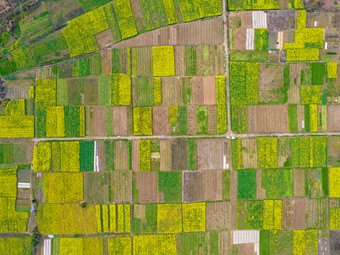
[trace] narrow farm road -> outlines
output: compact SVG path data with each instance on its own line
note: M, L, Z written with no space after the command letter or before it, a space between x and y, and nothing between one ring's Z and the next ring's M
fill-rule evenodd
M224 55L225 62L225 66L226 86L226 91L227 111L227 130L226 135L229 136L233 134L233 133L231 129L231 116L230 97L229 76L229 31L228 27L227 10L227 1L221 1L223 2L222 15L224 26L224 39L223 44L225 52L225 57Z

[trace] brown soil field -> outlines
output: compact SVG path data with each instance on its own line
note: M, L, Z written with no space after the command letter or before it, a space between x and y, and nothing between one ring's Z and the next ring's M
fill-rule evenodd
M129 152L128 141L115 141L114 146L114 170L129 170Z
M327 108L327 128L329 132L333 132L340 131L340 106L336 105L329 105Z
M94 36L97 43L100 49L102 49L111 45L115 43L114 42L112 34L111 29L107 29L99 33Z
M132 165L133 171L138 172L139 170L139 141L137 140L133 140L132 151Z
M196 105L191 105L187 106L187 124L188 134L196 134L197 132L197 112Z
M197 142L198 167L198 170L219 170L223 169L223 140L221 139L198 139Z
M216 94L215 77L192 77L191 81L192 85L192 92L193 104L198 105L215 105L216 103Z
M31 162L33 159L33 152L34 142L27 142L26 153L26 158L27 162Z
M256 169L257 167L257 141L254 137L254 139L250 138L252 139L243 139L242 142L242 147L246 148L243 151L242 149L243 167L245 169L251 168Z
M168 106L154 106L152 109L152 114L153 122L152 120L153 128L153 135L170 135L169 115L169 110Z
M210 201L215 201L222 200L222 171L206 171L204 176L205 184L204 183L205 191L205 199L203 200Z
M117 47L139 47L150 46L173 45L218 45L223 43L223 23L221 18L211 18L213 19L194 21L195 22L184 23L166 27L153 30L139 35L133 38L120 42L115 45ZM130 5L133 10L135 3Z
M219 230L217 231L224 230L228 230L230 226L230 206L229 202L214 202L210 203L206 203L206 230L208 231Z
M328 200L326 199L307 199L306 202L306 228L323 229L327 229L329 226L329 215Z
M262 188L262 171L261 169L257 169L256 172L256 199L266 199L266 189Z
M149 172L141 173L143 172L140 172L136 173L136 188L138 189L138 193L139 197L138 201L142 203L146 203L157 202L158 200L158 176L157 172Z
M204 103L204 84L203 77L192 77L191 81L192 85L192 92L193 104L198 105L203 105Z
M285 199L283 200L282 209L282 228L285 229L305 229L306 221L305 213L306 211L306 199L304 198L296 198L292 199Z
M185 74L185 70L184 53L184 46L178 46L174 48L175 54L175 74L178 76L184 76Z
M236 230L237 228L237 201L236 199L232 199L231 201L230 199L230 229L232 230ZM233 194L237 194L237 192L235 193L231 193Z
M217 132L217 106L215 105L209 105L207 106L208 124L208 133L211 134L216 134Z
M129 116L128 112L129 112L128 106L116 106L118 107L114 107L113 116L114 130L114 134L124 136L129 135Z
M252 12L250 11L246 11L248 12L230 12L228 16L230 17L228 18L240 17L241 21L241 24L242 28L253 28L252 21Z
M274 65L260 64L259 67L259 84L258 88L259 92L259 100L260 102L269 103L273 101L275 101L282 100L283 96L284 96L282 92L283 86L283 71L284 65Z
M247 29L245 28L238 28L240 29L235 29L234 47L235 50L246 50L246 33Z
M304 169L294 169L293 172L293 183L294 193L294 197L304 197L305 195L305 180Z
M102 73L105 74L110 74L112 71L112 50L110 49L106 49L101 51L102 69Z
M248 133L283 133L288 132L288 105L249 105L248 108Z
M94 117L92 122L94 122L94 135L97 136L104 136L106 135L105 124L105 107L103 106L96 106L94 107L93 108L93 115Z
M171 144L172 160L172 170L186 170L187 168L187 140L185 139L177 139Z
M204 172L184 172L183 175L183 202L191 202L204 201L205 197L204 192Z
M172 169L172 160L171 145L171 141L169 140L160 140L160 153L161 157L160 162L160 171L168 171Z
M238 244L238 255L257 255L257 254L254 250L254 244L252 243L246 243L242 244Z

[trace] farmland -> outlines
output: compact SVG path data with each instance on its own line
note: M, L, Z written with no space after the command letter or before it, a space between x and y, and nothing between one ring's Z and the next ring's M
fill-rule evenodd
M72 255L115 254L225 254L239 255L294 254L338 254L340 223L340 146L339 19L337 3L294 0L243 1L197 0L61 0L38 2L27 6L25 1L8 12L0 32L0 230L0 254Z

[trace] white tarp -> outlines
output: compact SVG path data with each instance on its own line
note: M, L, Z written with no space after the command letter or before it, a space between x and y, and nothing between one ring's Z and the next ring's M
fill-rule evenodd
M252 14L252 20L253 28L267 28L267 14L265 12L261 11L253 11Z
M246 49L249 50L254 50L254 29L247 29L246 36Z

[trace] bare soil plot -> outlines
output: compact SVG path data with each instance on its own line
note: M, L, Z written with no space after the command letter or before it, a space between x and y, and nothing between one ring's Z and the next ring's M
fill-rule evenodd
M271 133L278 132L283 133L288 132L288 105L249 105L248 108L248 133Z
M216 134L217 132L217 106L215 105L209 105L207 106L208 124L208 133L211 134Z
M294 169L293 172L293 183L294 193L294 197L304 197L305 195L305 180L304 169Z
M222 200L222 171L206 171L204 177L205 185L204 183L205 191L205 200L208 201L215 201Z
M223 153L224 149L223 145L224 145L222 139L198 139L197 142L198 167L198 170L219 170L223 169Z
M254 247L254 243L245 243L243 244L238 244L238 254L241 255L257 255L257 253L255 251Z
M132 149L132 163L133 171L138 172L139 170L139 140L133 140Z
M139 195L138 201L142 203L144 203L157 202L158 198L158 176L157 172L149 172L141 173L143 172L140 172L136 173L136 187L138 190L138 197Z
M153 120L152 122L153 126L153 134L156 135L170 135L169 115L169 110L168 106L155 106L152 108L153 114L152 113Z
M206 203L206 229L207 231L216 230L220 231L221 230L226 230L230 228L230 206L229 202L214 202L210 203Z
M175 74L179 76L184 76L185 74L185 66L184 55L185 47L183 46L178 46L174 48L175 54Z
M268 30L269 32L273 31L294 30L296 26L296 11L290 10L292 11L283 10L285 11L281 11L275 10L277 11L268 11L267 14L267 20Z
M125 141L119 140L121 141L115 141L114 146L114 170L129 170L129 161L130 157L129 146L129 142L125 140Z
M100 49L102 49L111 45L115 43L114 42L112 34L111 29L107 29L99 33L94 36L97 43Z
M283 98L284 94L282 93L283 89L283 73L284 65L260 64L259 69L259 87L258 85L259 93L259 101L265 103L277 102L281 102Z
M150 46L173 45L217 45L223 43L223 22L221 17L204 20L200 20L192 22L178 24L158 29L141 34L133 38L120 42L115 45L118 47L139 47ZM132 10L134 7L137 3L131 3ZM137 27L140 25L136 23Z
M191 81L192 85L192 96L193 104L198 105L215 105L216 103L216 92L215 77L192 77Z
M105 125L105 107L103 106L96 106L94 107L93 108L93 113L94 119L93 117L94 127L94 135L97 136L105 136L106 132Z
M204 201L205 197L204 190L204 172L184 172L183 175L183 202L191 202Z
M101 56L102 66L102 73L105 74L110 74L112 71L112 50L110 49L105 49L100 52Z
M161 155L160 164L160 171L168 171L172 169L172 158L171 141L169 140L160 140L160 157Z
M250 139L243 139L242 142L242 146L244 149L242 150L243 166L244 169L252 168L255 169L257 168L257 142L256 138L252 138Z
M234 47L235 50L246 50L246 33L247 29L245 28L237 28L239 29L235 29Z
M114 107L113 115L114 129L114 133L115 135L126 136L130 134L131 132L131 107L127 106L116 106L118 107Z
M333 132L340 131L340 106L338 105L329 105L327 108L327 128L329 132Z
M282 209L282 228L285 229L305 229L306 221L306 199L304 198L298 198L294 199L285 199L283 200Z
M259 199L266 199L266 188L265 190L262 186L262 171L261 169L257 169L256 172L256 198Z
M236 16L239 16L241 19L241 24L242 28L253 28L252 19L252 12L250 11L246 11L244 12L240 12L236 13L235 17Z
M196 106L194 105L190 105L188 106L187 107L187 124L188 134L196 134L197 132L197 113Z
M185 139L177 139L171 144L172 160L172 170L186 170L187 168L187 140Z

